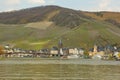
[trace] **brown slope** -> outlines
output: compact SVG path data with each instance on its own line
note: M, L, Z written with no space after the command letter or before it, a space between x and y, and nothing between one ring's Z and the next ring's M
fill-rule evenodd
M83 12L84 14L98 20L103 20L110 19L117 20L115 21L120 22L120 12Z
M23 9L18 11L10 12L0 13L0 23L4 23L7 24L5 23L10 24L19 24L23 23L21 24L27 23L40 21L44 20L44 19L48 13L50 13L59 9L59 7L53 6L43 6L41 7L37 7L33 8Z
M85 15L95 19L105 21L113 24L114 25L118 26L119 28L120 26L120 12L83 12Z
M85 20L82 19L85 18L85 19L89 17L86 16L81 12L74 10L66 8L64 8L56 6L43 6L41 7L30 8L26 9L12 12L0 13L0 23L11 24L21 24L34 22L45 21L52 21L57 25L70 27L74 27L79 25L85 21Z

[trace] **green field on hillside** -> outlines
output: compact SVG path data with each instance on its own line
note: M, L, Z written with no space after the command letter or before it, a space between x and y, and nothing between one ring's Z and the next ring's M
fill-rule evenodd
M114 27L112 25L109 24L105 24L101 22L87 22L89 23L85 23L80 26L70 30L70 31L65 34L64 33L61 37L63 40L65 46L68 47L91 47L96 43L100 45L105 45L110 43L111 44L120 44L120 36L114 34L109 31L110 30L107 30L111 28L111 25L113 28L111 29L114 30L115 30L116 27ZM101 37L101 38L99 37L100 35ZM57 41L59 40L54 40ZM107 41L104 41L105 40Z
M19 47L25 49L36 49L45 48L49 48L53 46L57 46L60 39L62 39L63 43L65 47L78 47L89 48L93 46L96 42L99 45L103 45L110 44L112 45L118 43L116 44L120 45L120 35L119 31L120 29L118 27L114 26L111 24L99 21L98 21L92 20L94 21L89 21L84 23L77 27L71 29L66 27L62 27L53 25L50 25L48 26L47 22L44 26L46 25L47 27L43 29L37 27L43 27L38 24L42 24L40 23L35 23L34 26L32 22L32 28L30 24L12 25L6 25L0 24L0 43L1 45L10 44L14 46L15 47Z

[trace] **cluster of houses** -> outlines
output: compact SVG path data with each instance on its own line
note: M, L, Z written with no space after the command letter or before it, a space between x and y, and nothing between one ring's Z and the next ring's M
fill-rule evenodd
M46 58L50 57L54 57L69 58L74 58L76 55L76 58L81 57L83 57L84 53L84 49L80 48L64 48L52 47L51 49L47 49L35 50L26 50L18 48L9 48L11 47L7 45L6 47L5 45L3 52L5 53L0 56L5 57L46 57Z
M18 48L10 48L10 46L8 45L4 46L4 54L0 55L0 56L4 57L2 56L7 57L45 57L43 58L47 57L46 58L50 57L54 57L67 58L85 58L86 54L85 55L85 50L82 48L64 48L62 43L60 40L58 47L53 47L50 49L33 50L25 50ZM90 49L87 53L88 58L95 59L113 59L120 60L120 48L118 48L114 46L114 47L109 45L109 46L102 47L95 45L94 46L94 47Z
M120 60L120 48L118 48L115 46L108 45L103 47L101 45L101 47L96 45L95 44L93 48L89 50L88 54L90 55L88 56L94 59L104 59L108 60L109 59L113 59Z

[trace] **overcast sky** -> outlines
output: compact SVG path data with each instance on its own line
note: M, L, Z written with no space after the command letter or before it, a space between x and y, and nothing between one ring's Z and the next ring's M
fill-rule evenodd
M120 0L0 0L0 12L7 11L16 10L20 9L33 7L47 5L56 5L60 6L74 9L78 10L89 11L113 11L117 12L119 11L120 13Z

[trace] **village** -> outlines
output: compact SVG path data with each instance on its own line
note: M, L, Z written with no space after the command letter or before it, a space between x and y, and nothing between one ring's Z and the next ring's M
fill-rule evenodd
M108 60L118 60L116 61L120 60L120 47L113 46L107 45L109 46L97 46L96 44L92 46L94 47L92 48L87 51L83 48L69 48L63 47L63 44L61 40L60 40L58 44L58 47L55 46L50 49L46 49L34 50L26 50L18 48L11 48L11 46L9 45L5 45L3 49L0 53L0 57L9 58L25 58L23 57L28 58L58 58L65 59L63 58L68 59L75 59L79 58L86 59L93 59Z

